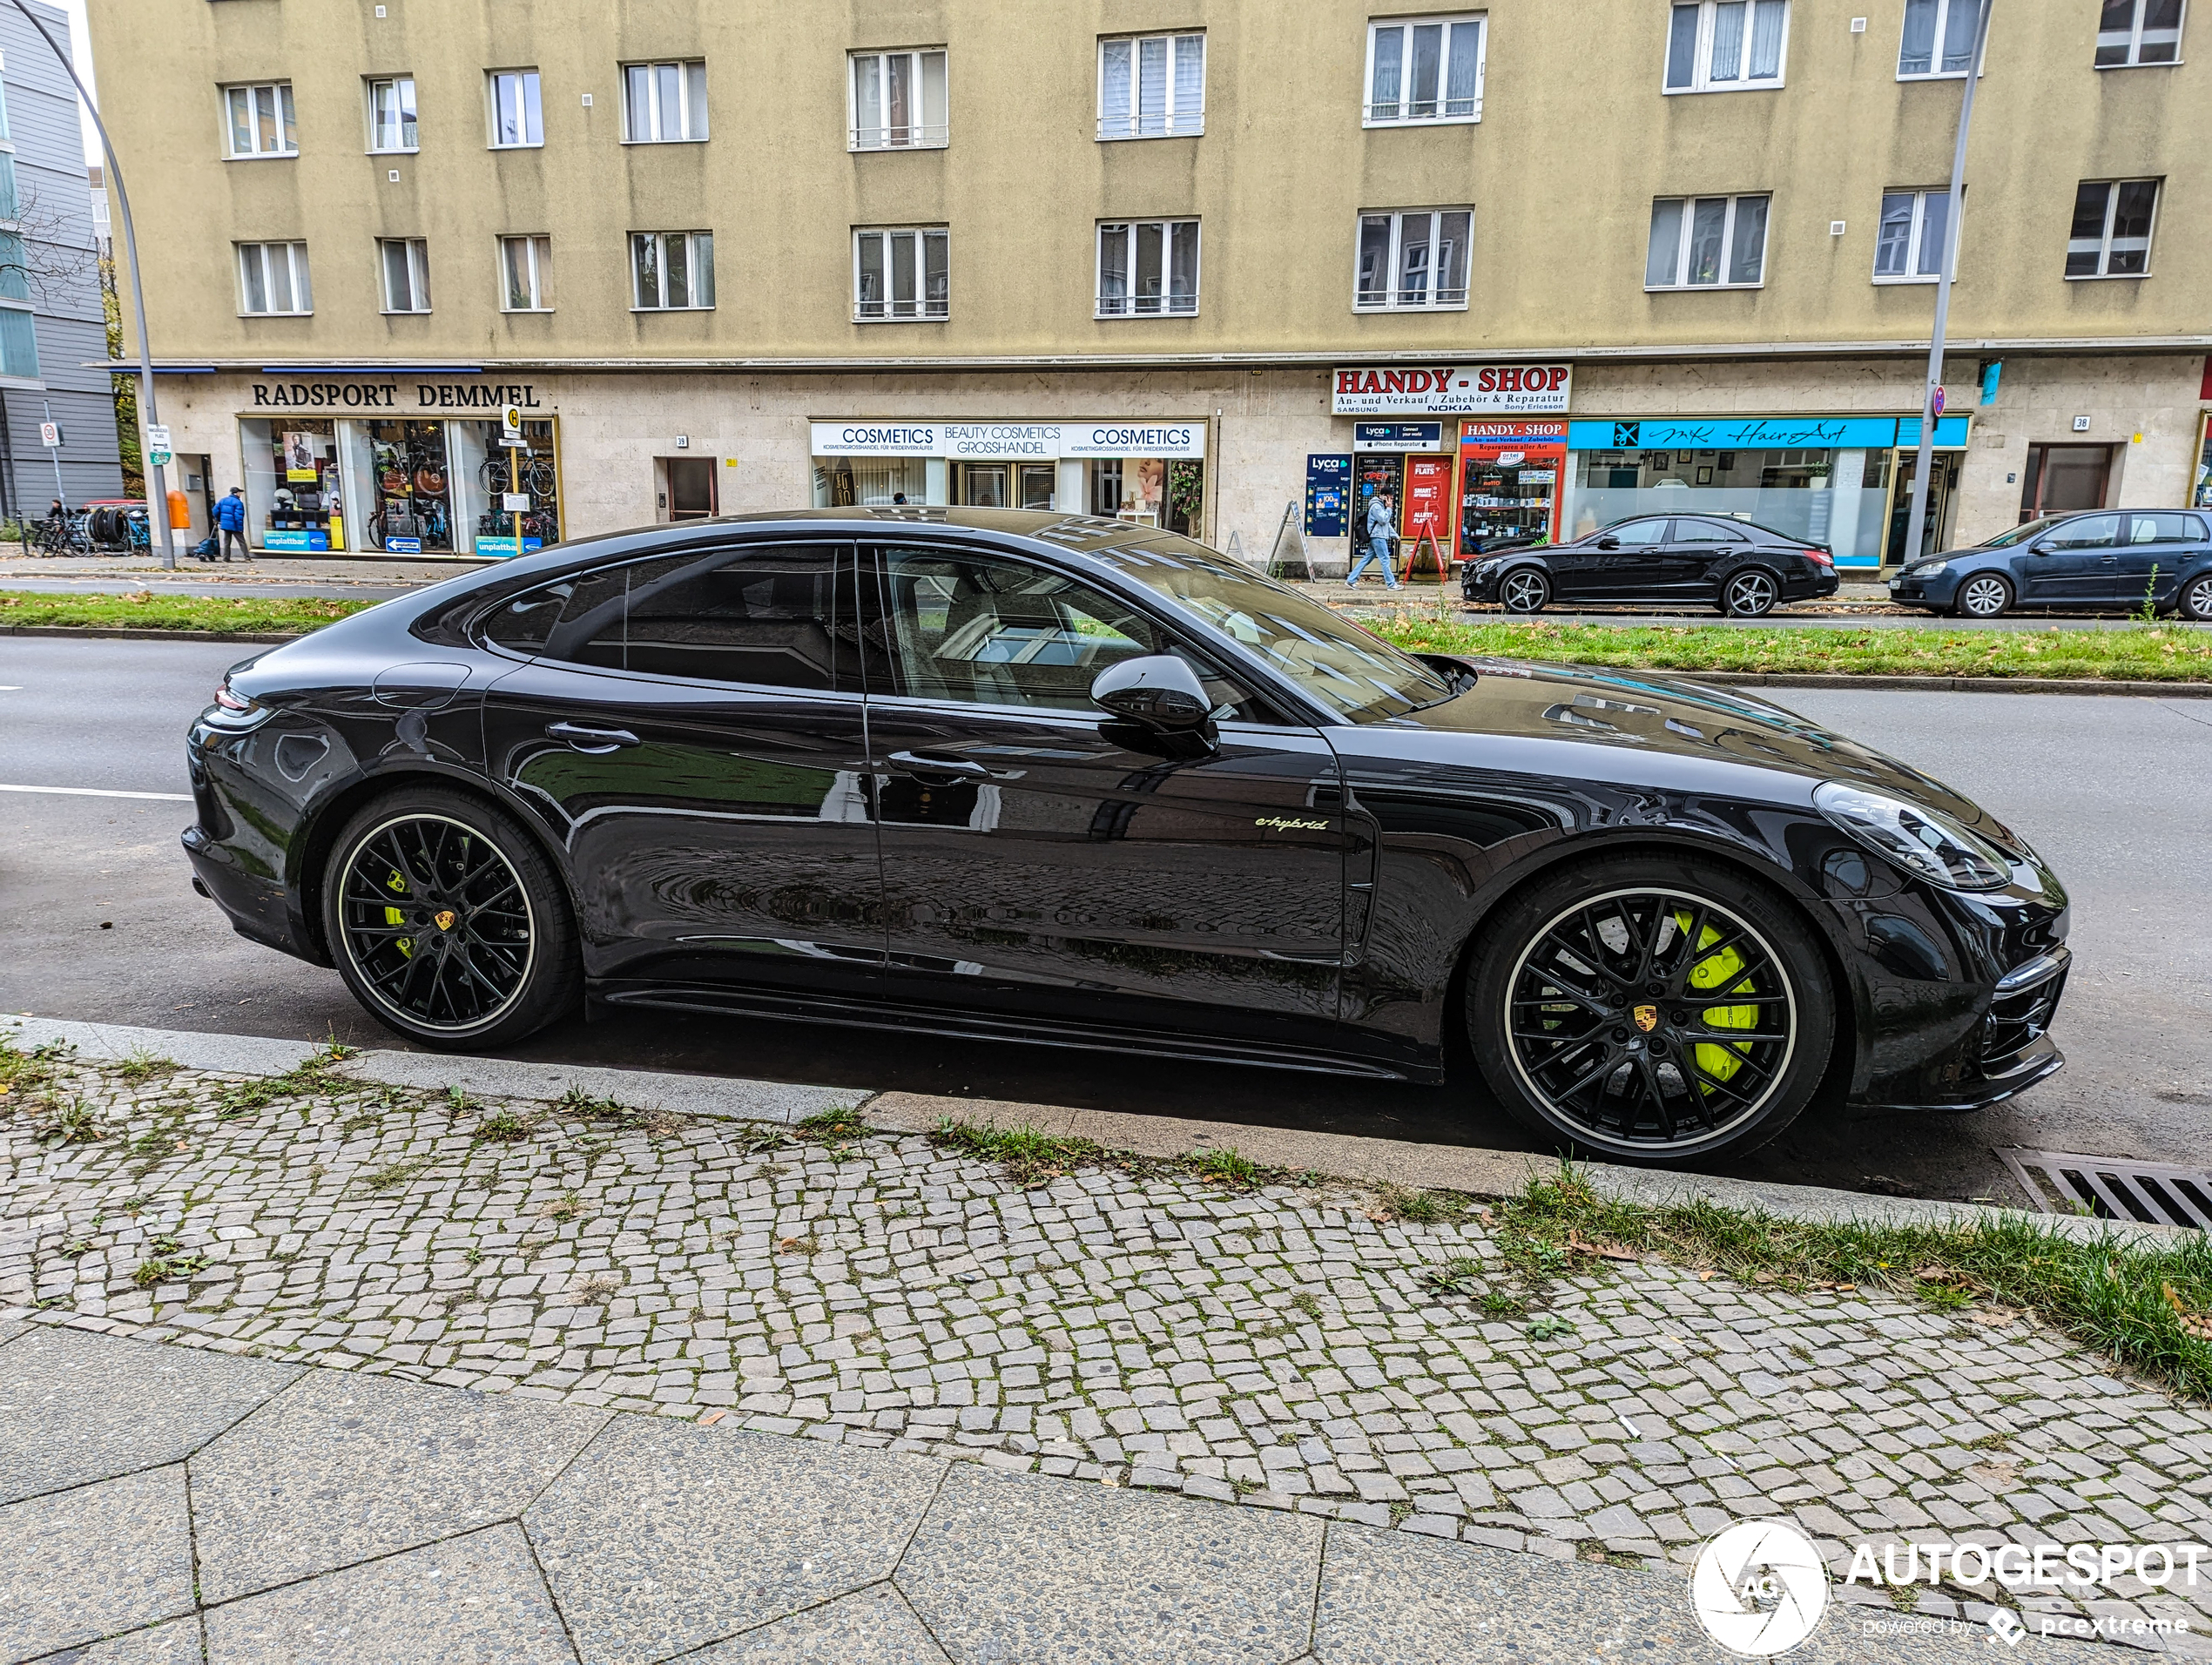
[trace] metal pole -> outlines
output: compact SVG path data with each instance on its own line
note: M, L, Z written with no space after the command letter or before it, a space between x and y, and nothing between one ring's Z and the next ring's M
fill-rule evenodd
M57 499L62 505L65 516L68 509L59 455L60 447L57 445L50 449L56 477ZM51 425L53 421L50 401L42 399L42 409L45 421Z
M133 224L122 172L98 105L75 70L73 63L24 0L10 0L17 10L30 22L68 73L87 110L101 140L108 181L112 184L121 219L136 314L139 365L139 401L142 429L158 421L138 257ZM145 450L150 527L158 521L162 533L163 568L174 570L177 562L174 529L168 522L165 472L161 465L152 462L150 447Z
M1977 84L1980 75L1995 0L1979 0L1977 30L1959 118L1929 360L1924 387L1908 527L1901 562L1908 563L1919 558L1926 520L1937 396L1942 384L1949 303L1955 270L1968 135Z

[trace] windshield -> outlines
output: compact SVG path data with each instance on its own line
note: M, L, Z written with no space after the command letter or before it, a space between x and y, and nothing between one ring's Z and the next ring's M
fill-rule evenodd
M2045 517L2033 521L1987 539L1984 547L1993 548L2011 547L2033 539L2059 523L2059 517Z
M1378 723L1452 698L1455 688L1442 674L1299 593L1260 576L1234 560L1179 536L1164 536L1097 553L1124 574L1200 618L1293 682L1330 711L1353 723Z

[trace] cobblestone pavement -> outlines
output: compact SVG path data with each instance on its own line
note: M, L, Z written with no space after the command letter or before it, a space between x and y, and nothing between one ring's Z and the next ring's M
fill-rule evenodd
M759 1430L1219 1500L1557 1558L1661 1567L1737 1518L1767 1514L1802 1525L1842 1574L1861 1541L2212 1542L2212 1412L2126 1379L2059 1335L1851 1293L1785 1295L1651 1261L1555 1279L1539 1318L1486 1318L1478 1292L1513 1287L1482 1216L1421 1225L1393 1217L1370 1192L1327 1182L1237 1191L1185 1170L1083 1170L1025 1190L1003 1170L905 1134L844 1136L581 1105L488 1104L295 1076L287 1097L249 1079L61 1062L47 1083L0 1100L0 1304L35 1302L73 1325L460 1387L731 1422ZM2120 1580L2099 1613L2212 1628L2212 1565L2190 1596ZM1474 1295L1439 1298L1421 1277L1454 1260ZM1923 1594L1920 1616L1972 1607Z

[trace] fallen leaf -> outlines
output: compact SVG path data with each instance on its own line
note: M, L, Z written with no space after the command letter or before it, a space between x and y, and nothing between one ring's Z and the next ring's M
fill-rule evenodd
M1619 1245L1590 1242L1581 1237L1575 1230L1570 1229L1568 1237L1568 1245L1571 1249L1610 1260L1635 1262L1640 1261L1641 1256Z
M724 1418L727 1412L718 1409L709 1412L698 1419L701 1426L711 1426Z
M1709 1281L1716 1275L1712 1271L1708 1270L1699 1272L1699 1281L1703 1282Z

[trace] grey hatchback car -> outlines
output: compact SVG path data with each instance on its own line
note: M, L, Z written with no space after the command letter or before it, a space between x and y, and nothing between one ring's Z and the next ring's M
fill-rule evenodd
M2203 512L2172 509L2094 510L2030 521L1972 548L1946 551L1905 568L1888 581L1889 595L1894 603L1973 618L1995 618L2018 607L2127 612L2144 606L2202 622L2212 622L2212 520Z

